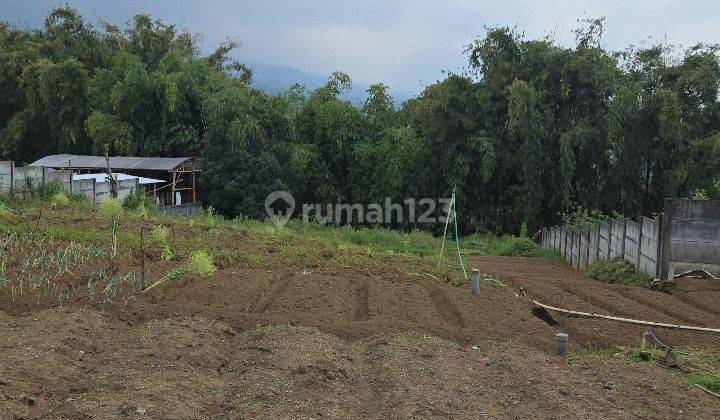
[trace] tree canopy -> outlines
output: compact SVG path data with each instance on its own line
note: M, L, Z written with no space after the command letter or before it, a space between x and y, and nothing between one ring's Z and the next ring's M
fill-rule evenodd
M288 189L300 203L374 203L389 197L399 204L406 198L447 197L456 186L461 224L467 230L516 233L524 223L530 230L559 221L562 214L579 206L633 216L660 211L665 197L686 197L695 193L720 199L720 64L717 46L699 44L682 52L663 44L617 52L602 45L603 18L584 22L576 32L577 43L563 47L549 38L528 39L509 28L493 28L467 47L468 72L448 75L396 110L385 84L372 84L361 107L340 98L352 82L347 74L335 71L324 86L311 91L297 84L282 94L269 95L251 87L252 70L232 57L238 42L228 40L204 57L189 32L145 15L134 16L123 28L108 23L92 26L70 7L53 9L41 30L24 30L0 22L0 158L23 163L54 153L99 154L107 144L110 154L148 156L202 156L204 199L227 215L263 216L263 198L273 190Z

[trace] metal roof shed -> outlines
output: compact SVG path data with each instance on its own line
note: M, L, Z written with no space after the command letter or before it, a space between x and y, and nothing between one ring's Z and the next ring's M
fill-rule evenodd
M112 157L62 154L45 156L29 165L30 166L75 171L79 173L103 171L109 166L112 171L120 171L135 175L147 176L154 178L163 178L170 183L171 191L170 197L166 197L171 204L176 204L176 193L187 194L183 201L196 201L196 174L201 171L199 158L191 157L175 157L171 158L149 157L132 157L116 156ZM190 179L183 179L183 174L189 174ZM153 194L158 194L156 189Z

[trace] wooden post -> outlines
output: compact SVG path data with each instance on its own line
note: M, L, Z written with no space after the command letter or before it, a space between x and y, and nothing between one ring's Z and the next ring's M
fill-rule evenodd
M171 202L173 206L176 204L175 198L176 180L176 172L172 172L172 178L171 197Z
M193 203L196 202L196 174L193 170L192 175L192 199Z

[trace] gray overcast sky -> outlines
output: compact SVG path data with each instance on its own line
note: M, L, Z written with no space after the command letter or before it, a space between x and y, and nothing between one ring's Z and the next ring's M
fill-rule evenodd
M577 27L577 18L606 16L605 44L613 49L623 49L629 45L641 45L660 40L689 47L699 41L710 43L720 43L719 18L720 6L713 0L667 1L496 1L462 0L434 1L427 0L363 1L326 0L308 1L275 0L209 1L190 0L102 1L73 0L59 1L25 0L0 0L0 19L22 27L39 27L47 13L54 5L68 4L78 9L90 20L107 19L121 24L134 14L142 11L205 36L201 47L206 51L229 36L244 42L237 56L248 61L293 67L307 72L324 75L334 70L346 71L355 79L366 82L384 81L396 89L417 93L421 87L438 79L442 70L459 70L467 63L462 49L475 37L483 34L485 26L515 26L531 38L550 34L561 43L569 45L575 40L571 30Z

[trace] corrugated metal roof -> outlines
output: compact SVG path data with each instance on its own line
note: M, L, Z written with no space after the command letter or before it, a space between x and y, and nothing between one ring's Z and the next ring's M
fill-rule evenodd
M142 170L154 170L169 171L193 158L186 157L170 158L125 157L109 157L111 169ZM107 167L106 160L104 156L92 156L78 155L61 154L47 156L36 161L28 166L59 168L92 168L103 169Z

